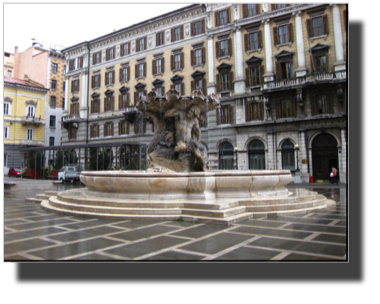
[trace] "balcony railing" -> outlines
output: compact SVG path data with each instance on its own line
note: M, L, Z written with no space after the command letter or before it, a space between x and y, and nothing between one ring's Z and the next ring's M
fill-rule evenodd
M39 140L20 140L20 145L25 146L43 146L43 141Z
M62 122L67 122L79 119L80 117L80 115L78 114L72 114L70 115L66 115L62 117Z
M278 80L270 82L264 83L263 88L264 90L271 89L281 88L285 87L303 85L303 84L320 82L325 81L333 81L336 79L342 80L346 78L346 72L344 69L343 71L331 72L325 72L309 74L302 77L287 79Z
M41 117L37 118L36 117L27 115L22 118L22 125L33 124L37 126L38 127L40 125L44 125L44 123L41 119Z

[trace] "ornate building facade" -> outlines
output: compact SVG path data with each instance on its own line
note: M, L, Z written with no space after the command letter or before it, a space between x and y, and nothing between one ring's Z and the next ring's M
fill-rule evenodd
M347 50L347 6L343 4L206 4L195 4L164 15L63 50L69 68L66 74L66 99L62 122L62 144L72 146L89 143L135 142L148 143L155 128L149 121L139 119L135 106L141 96L154 89L160 96L171 88L177 89L181 95L189 95L195 89L201 90L205 95L215 93L220 97L221 107L209 113L203 125L200 148L210 170L225 169L291 169L294 182L327 181L332 166L338 167L340 182L346 182L347 112L346 54ZM113 156L119 158L123 152L114 147L112 151Z

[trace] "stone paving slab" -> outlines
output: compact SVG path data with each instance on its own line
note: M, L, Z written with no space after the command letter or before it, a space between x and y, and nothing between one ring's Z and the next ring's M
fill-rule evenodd
M274 218L262 217L244 221L228 226L176 221L156 221L105 220L61 215L42 209L40 204L24 200L42 192L38 189L11 191L4 191L4 260L8 262L12 261L45 260L111 261L120 260L193 261L207 260L282 261L346 261L347 245L346 189L344 185L335 186L331 185L317 185L315 191L337 202L336 206L327 210L316 210L308 214L292 215ZM310 190L312 184L304 186ZM290 190L296 185L289 185ZM71 189L71 185L67 185L67 189ZM61 185L62 191L66 185ZM303 184L295 186L301 188Z

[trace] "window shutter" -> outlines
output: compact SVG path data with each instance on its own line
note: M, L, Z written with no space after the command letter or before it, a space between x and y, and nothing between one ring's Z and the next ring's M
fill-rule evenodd
M106 52L106 61L110 60L109 59L109 49L107 49Z
M227 24L231 22L230 20L231 20L230 12L230 8L228 8L226 9L227 17Z
M162 96L165 96L165 88L163 85L161 88L161 92Z
M334 114L333 100L331 97L330 99L328 95L326 96L327 100L327 112L330 114Z
M218 107L216 110L216 115L217 125L220 125L220 110Z
M228 55L232 56L232 40L230 37L228 40Z
M181 63L180 64L181 68L184 68L184 53L181 53L180 57L181 55L180 59L181 57Z
M175 40L175 31L173 27L171 30L171 42L174 42Z
M281 63L277 62L276 63L276 80L281 80L282 78L281 67Z
M121 67L119 70L119 81L122 82L123 78L122 80L123 75L122 77L123 73L122 74L123 70Z
M184 33L183 26L184 28L183 24L180 28L180 38L181 40L184 39Z
M144 62L143 69L143 74L145 78L147 74L147 64L148 63Z
M114 110L114 96L111 96L111 110Z
M206 50L204 46L202 49L202 64L205 64L206 62L206 53L205 55Z
M118 101L118 105L119 103L118 108L121 109L123 108L122 101L122 94L119 94Z
M94 130L93 126L90 126L90 138L93 138L94 136Z
M281 118L282 114L281 116L281 102L280 100L276 100L276 119L277 119Z
M120 120L118 123L118 135L121 135L121 126L122 122Z
M327 15L323 15L322 17L323 29L323 33L324 35L328 35L329 34L328 27L328 19Z
M260 4L256 4L256 14L260 14Z
M107 72L105 72L105 85L107 86L108 85L108 81Z
M138 42L139 42L137 38L135 42L136 48L136 52L139 52L140 50L140 46Z
M216 56L217 58L221 57L220 43L221 42L217 41L215 43Z
M135 78L137 79L139 75L138 74L138 66L139 65L135 64Z
M147 37L144 37L144 50L148 49L147 48Z
M130 68L128 65L127 70L127 81L129 81L130 77Z
M152 60L152 73L153 75L156 74L156 60Z
M185 85L183 81L181 84L181 95L185 95Z
M112 71L112 82L114 85L115 81L115 71Z
M258 34L258 48L263 48L262 37L262 32L261 30L257 32Z
M174 90L175 89L175 85L173 83L171 86L170 84L170 89Z
M71 93L74 92L74 81L71 81Z
M271 4L271 11L273 11L277 9L277 4Z
M293 24L291 23L289 23L288 26L288 32L289 42L294 42L293 28Z
M229 73L229 90L232 91L234 90L233 83L233 73L231 70Z
M138 92L136 92L138 91L134 92L134 105L137 105L138 97Z
M229 115L228 119L228 123L233 124L233 108L234 107L230 106L228 108L228 117Z
M250 109L250 105L247 101L245 104L245 118L246 122L250 121L251 120Z
M265 103L261 102L259 104L259 120L264 120L264 104Z
M104 98L104 111L107 111L108 110L106 106L107 102L107 98L105 96Z
M248 4L242 4L242 6L243 18L249 17L248 16Z
M219 12L215 12L214 14L215 18L215 25L216 27L220 25L220 17Z
M195 89L195 82L193 79L191 82L191 91L192 93Z
M205 19L201 20L201 23L202 33L205 33L205 20L203 20Z
M307 31L309 39L315 36L313 34L312 19L307 19L306 22Z
M161 70L163 74L165 70L165 68L164 70L165 64L164 58L162 58L161 61Z
M115 135L114 134L114 124L115 123L111 122L111 136Z
M251 70L250 68L246 68L245 70L246 76L246 88L250 87L252 82L251 79L251 75L250 70Z
M291 104L290 103L291 111L291 117L297 117L297 113L296 104L295 98L292 98L290 102Z
M259 77L260 85L263 85L264 81L264 67L262 64L259 68Z
M156 33L156 46L157 46L161 45L159 44L160 38L159 40L160 36L160 33Z
M311 68L312 72L315 72L316 68L316 57L311 55L310 54L310 58Z
M191 50L191 66L194 66L195 64L195 50Z
M174 70L175 65L174 56L175 55L171 55L171 70Z
M80 85L80 81L78 78L77 83L77 90L79 93Z
M273 30L274 45L278 45L279 43L278 31L278 27L274 27Z
M120 46L120 55L121 57L124 56L124 48L122 43Z
M95 53L93 53L92 56L92 61L93 65L96 64L95 59L96 61Z
M249 49L249 34L244 34L244 49L246 53Z
M221 91L221 87L220 74L216 74L216 88L217 92L220 92Z
M91 76L91 88L94 88L94 76Z

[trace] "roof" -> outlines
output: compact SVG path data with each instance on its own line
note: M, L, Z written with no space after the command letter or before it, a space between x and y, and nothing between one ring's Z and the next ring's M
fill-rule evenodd
M32 83L32 82L27 81L19 79L9 77L5 76L4 77L4 83L8 83L11 84L27 86L35 88L43 89L47 90L49 90L44 87L42 85L42 87Z

